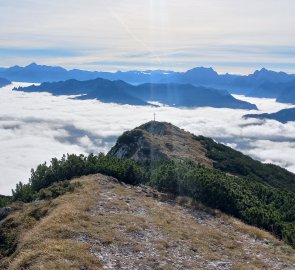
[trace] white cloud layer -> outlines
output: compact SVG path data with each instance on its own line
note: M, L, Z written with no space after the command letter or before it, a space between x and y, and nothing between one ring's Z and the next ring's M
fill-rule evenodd
M242 119L243 115L250 112L241 110L206 108L182 109L167 107L161 107L157 108L111 104L106 104L93 100L74 100L63 96L57 97L44 93L27 93L12 91L10 90L19 83L0 89L0 194L8 194L18 181L26 182L30 174L30 169L43 162L48 161L53 157L60 157L65 153L93 153L107 152L122 132L133 128L152 119L154 111L158 121L168 121L197 135L205 135L227 144L265 162L273 162L295 172L295 122L284 124L275 121L249 120ZM256 103L262 112L273 112L290 106L284 104L280 104L271 99L264 99L246 98L240 96L240 98Z

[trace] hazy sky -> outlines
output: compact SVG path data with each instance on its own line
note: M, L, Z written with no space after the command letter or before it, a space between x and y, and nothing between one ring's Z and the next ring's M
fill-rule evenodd
M295 0L289 0L174 0L35 0L0 0L0 60L0 66L25 65L34 61L42 64L61 65L70 68L81 68L95 70L123 70L156 68L182 70L197 66L212 66L220 72L245 73L251 72L255 69L263 67L295 73Z

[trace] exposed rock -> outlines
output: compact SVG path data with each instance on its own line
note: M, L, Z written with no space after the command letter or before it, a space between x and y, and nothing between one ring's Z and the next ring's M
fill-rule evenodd
M114 221L111 225L110 232L115 236L110 240L101 239L85 234L78 237L77 241L91 245L90 253L101 261L104 269L113 270L125 269L131 270L144 269L148 270L161 269L189 270L194 269L221 270L248 269L294 269L295 265L287 261L284 261L272 252L273 246L277 240L257 239L239 228L230 220L223 216L216 216L204 209L189 206L189 202L183 198L160 201L154 198L162 198L161 193L143 185L139 186L130 186L118 187L119 183L113 184L113 178L97 174L97 183L100 191L95 209L90 212L94 218L98 216L104 219L108 218ZM253 268L253 264L257 264L257 268ZM146 194L151 194L147 199ZM179 204L185 202L183 206ZM102 226L100 222L98 226Z
M0 211L0 220L1 220L7 217L14 209L10 207L3 207L5 208L1 208Z
M151 121L132 130L126 132L121 136L119 138L115 146L110 150L109 155L115 156L119 158L127 158L132 159L138 162L144 162L166 160L191 160L197 163L210 167L212 167L213 162L206 156L206 151L200 142L194 139L194 135L166 122Z

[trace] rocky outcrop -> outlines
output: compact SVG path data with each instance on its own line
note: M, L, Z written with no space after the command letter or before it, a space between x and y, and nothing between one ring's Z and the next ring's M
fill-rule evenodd
M191 160L199 164L202 164L211 168L213 163L206 155L206 150L198 140L194 139L194 135L166 122L151 121L136 128L130 131L125 132L122 136L120 136L115 146L110 150L109 155L115 156L119 158L126 158L134 160L138 162L144 162L166 160Z
M1 208L0 211L0 221L8 216L13 210L13 208L9 207L3 207L5 208Z

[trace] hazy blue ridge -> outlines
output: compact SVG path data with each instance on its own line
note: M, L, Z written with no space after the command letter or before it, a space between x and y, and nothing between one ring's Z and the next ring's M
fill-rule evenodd
M156 101L170 106L181 107L204 107L204 106L220 108L249 109L257 109L256 105L236 99L228 93L224 91L220 91L212 88L198 87L188 84L154 84L148 83L135 86L120 80L114 81L98 78L97 79L85 81L80 81L72 79L65 81L50 83L43 83L39 86L20 87L14 90L29 92L48 92L54 95L81 95L78 99L97 99L104 102L112 102L121 104L140 105L147 105L149 101Z
M266 113L260 114L248 114L243 117L248 118L266 119L270 119L278 121L282 123L286 123L290 121L295 121L295 108L291 108L287 109L284 109L279 111L275 113L269 113L271 114Z
M8 68L0 68L0 76L11 81L39 83L48 82L55 82L73 79L82 81L87 80L92 80L98 78L102 78L114 81L117 80L122 80L128 83L136 85L147 83L164 83L191 84L195 86L200 86L211 87L217 89L225 89L232 93L243 94L248 96L261 97L268 97L277 98L285 89L295 85L295 75L282 72L277 72L265 69L257 70L252 74L246 75L219 74L211 68L201 67L197 67L184 72L166 71L165 70L127 71L108 72L79 70L80 69L67 70L61 67L47 66L33 63L25 67L15 66Z
M295 104L295 82L294 85L283 90L277 98L277 100L278 102L287 103Z
M0 88L8 85L12 83L8 80L4 78L0 78Z

